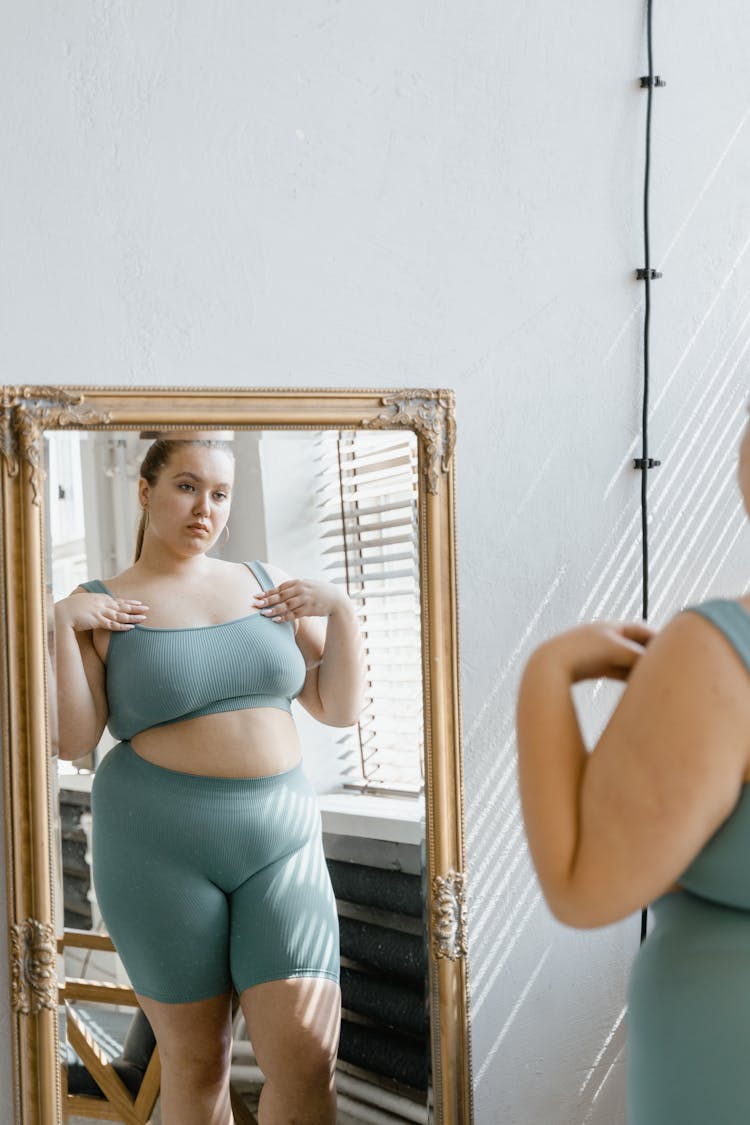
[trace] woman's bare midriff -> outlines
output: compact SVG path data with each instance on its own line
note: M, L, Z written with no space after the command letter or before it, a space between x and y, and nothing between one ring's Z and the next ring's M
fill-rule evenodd
M281 709L265 707L217 713L149 729L133 737L130 744L138 755L153 764L183 773L225 777L259 777L285 772L298 764L301 758L301 749L296 727L291 714Z

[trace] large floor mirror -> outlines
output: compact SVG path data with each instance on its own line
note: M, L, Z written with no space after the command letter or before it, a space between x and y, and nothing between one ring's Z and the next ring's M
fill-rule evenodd
M106 731L95 750L74 761L59 761L55 753L53 603L87 579L111 577L131 562L138 514L137 485L143 455L155 434L211 431L232 445L237 470L230 538L215 549L227 561L267 560L291 574L342 585L356 606L367 666L364 710L352 728L326 728L298 709L305 767L320 807L326 860L335 892L340 927L343 1005L337 1082L340 1122L468 1124L471 1112L454 525L454 406L450 391L201 390L7 387L3 389L2 531L3 751L17 1119L23 1125L53 1125L76 1117L147 1123L159 1096L159 1053L99 914L90 873L90 799L95 772L115 742ZM236 1123L251 1125L263 1079L238 1012L232 1066L232 1104Z

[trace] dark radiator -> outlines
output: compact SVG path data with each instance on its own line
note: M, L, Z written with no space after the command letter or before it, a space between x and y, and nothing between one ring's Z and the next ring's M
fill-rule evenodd
M344 1062L419 1091L427 1091L429 1081L429 1032L426 948L422 927L423 905L422 877L338 860L327 861L339 908L342 967L341 983L343 1011L339 1056Z

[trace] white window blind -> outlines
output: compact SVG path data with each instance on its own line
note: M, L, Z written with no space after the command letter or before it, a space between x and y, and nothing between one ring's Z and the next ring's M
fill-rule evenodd
M365 705L355 730L341 741L346 787L382 793L416 794L422 790L423 725L422 700L421 629L417 511L417 448L414 434L356 431L321 434L321 471L318 501L328 579L344 586L357 607L365 651L367 674Z

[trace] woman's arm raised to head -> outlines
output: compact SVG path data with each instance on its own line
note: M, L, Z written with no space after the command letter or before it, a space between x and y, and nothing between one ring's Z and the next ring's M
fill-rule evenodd
M530 658L522 679L518 707L519 782L529 846L547 902L558 919L572 926L591 927L613 923L646 905L670 888L735 806L750 760L750 678L744 664L718 630L695 614L683 613L642 649L649 636L643 627L599 624L577 628L542 645ZM573 682L600 677L628 679L628 686L592 753L586 751L571 695Z

